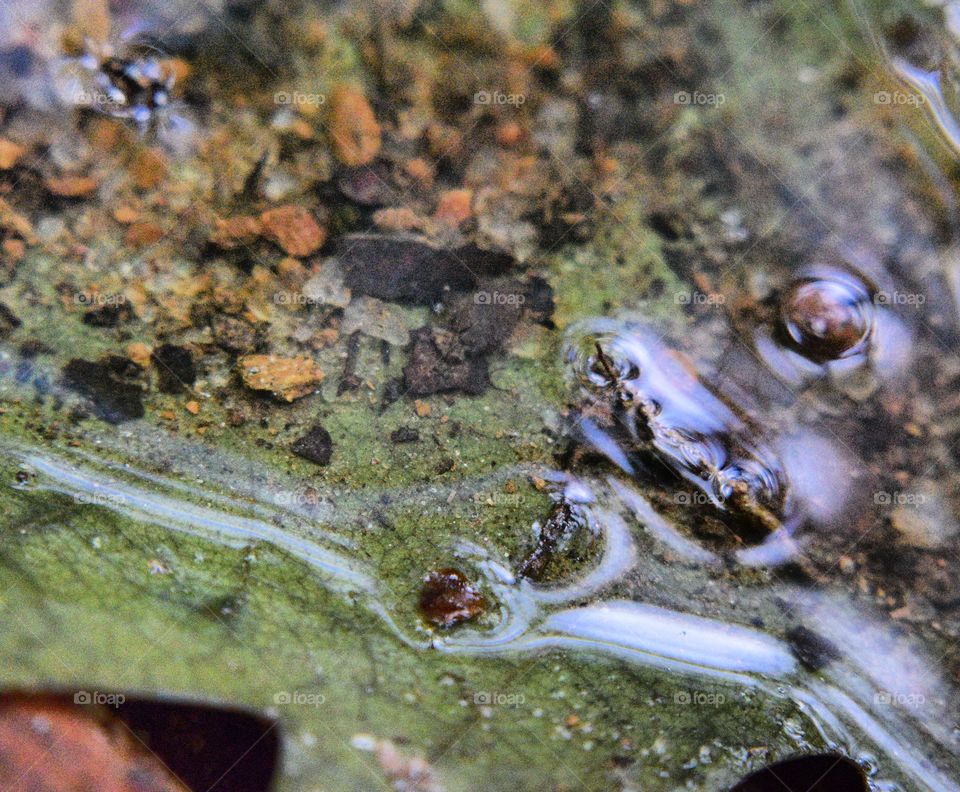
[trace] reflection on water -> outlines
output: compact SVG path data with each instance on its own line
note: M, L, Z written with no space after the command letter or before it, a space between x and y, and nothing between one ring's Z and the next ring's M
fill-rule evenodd
M654 513L644 512L643 499L621 482L589 483L546 472L560 490L581 499L589 509L603 502L592 514L604 535L606 553L582 579L559 588L540 587L516 578L505 563L485 548L463 541L450 552L468 566L495 597L499 615L495 625L483 630L468 628L426 641L402 627L404 615L379 582L357 547L331 547L321 524L304 531L292 529L282 509L256 505L257 517L195 505L188 496L203 496L165 478L140 474L128 465L121 475L97 469L79 455L70 460L22 448L4 448L26 474L16 486L55 491L147 521L238 547L260 539L292 553L317 571L319 582L344 596L357 597L407 646L476 655L529 653L554 648L607 655L688 677L699 677L795 700L830 744L858 757L880 756L928 790L958 789L933 758L956 751L956 736L947 725L956 698L921 646L850 603L841 595L780 584L770 587L759 613L786 601L800 621L834 644L831 661L816 673L804 670L788 637L777 638L743 624L752 614L727 604L725 616L708 618L658 606L614 598L589 605L574 604L610 589L636 564L642 570L651 563L638 554L633 529L648 531L655 544L684 551L676 536L665 535ZM688 559L712 569L713 559L691 545Z
M109 312L87 312L77 325L110 329L116 359L160 315L157 341L189 344L203 360L204 396L234 406L236 351L259 352L271 318L274 349L324 356L327 376L342 362L330 349L358 300L343 285L278 319L293 300L263 299L249 283L328 277L336 262L313 255L345 230L369 233L434 230L457 251L475 229L525 262L538 233L589 237L586 207L611 174L642 170L643 222L663 265L644 294L572 304L561 331L549 316L567 262L542 267L538 289L492 280L489 291L422 310L362 296L365 316L389 316L399 329L376 351L384 369L396 364L412 322L430 322L400 378L424 375L452 400L487 391L486 365L521 350L547 367L545 349L562 344L561 360L545 375L568 382L562 405L544 403L551 443L569 443L561 471L485 458L481 475L415 487L336 490L182 438L145 421L80 434L128 465L11 443L5 451L22 466L17 486L57 493L234 548L262 540L313 568L321 585L376 614L399 645L471 657L517 656L554 649L610 657L664 674L703 679L796 704L829 746L923 789L957 790L956 672L934 648L956 639L959 599L956 578L960 358L960 262L955 196L956 164L929 146L925 116L954 155L960 152L958 3L923 8L905 22L892 5L849 3L888 73L864 66L824 78L810 63L782 65L773 50L752 64L753 44L736 53L749 76L795 82L818 99L808 110L775 105L790 93L777 81L774 100L751 103L748 81L734 82L728 95L701 92L700 40L669 43L678 71L656 71L623 46L629 85L596 91L593 58L549 68L542 97L529 85L535 132L496 114L477 126L501 148L479 164L452 125L420 119L428 111L350 95L348 106L377 130L354 129L358 152L375 140L373 168L341 167L318 155L317 106L278 108L268 92L233 103L201 75L188 102L168 56L153 41L163 30L189 54L220 5L114 4L112 26L74 18L80 39L65 41L65 25L47 25L54 3L0 5L0 103L18 106L10 127L55 164L98 157L74 130L77 119L120 122L139 146L159 140L205 174L196 183L229 197L180 240L195 252L182 282L145 252L143 270L122 270L129 281L156 276L149 297L137 291L136 334ZM501 552L500 539L528 540L531 524L507 525L487 543L457 523L458 540L438 549L489 597L489 617L437 636L415 621L354 526L405 509L457 519L451 505L531 474L581 529L597 534L590 563L548 583ZM97 222L110 216L125 227L168 203L138 187L107 215L69 215L47 179L47 193L25 192L23 216L5 216L4 243L66 238L72 224L89 232L59 249L85 278L96 268ZM5 405L73 399L52 360L3 347L0 365ZM501 198L490 184L524 182L542 148L572 156L602 140L585 160L603 176L581 190L566 179ZM222 123L208 154L249 123L254 160L213 187L224 162L188 161L205 129L186 122L192 101ZM313 238L299 239L300 227L272 228L270 264L252 264L246 256L282 195L312 205ZM726 32L711 13L680 3L676 15L711 42ZM105 390L140 402L152 357L140 349L144 366ZM701 289L677 296L668 321L647 308L668 279ZM366 388L360 343L350 343L342 397ZM397 81L381 30L363 56L377 60L382 92ZM394 172L419 182L413 209L386 197ZM44 301L32 283L4 294L21 313ZM216 246L222 280L205 282L210 302L192 284L213 269L204 252ZM410 267L437 256L434 241L410 244ZM589 21L614 40L630 15ZM559 217L570 228L533 228L529 216ZM864 86L889 79L900 88L863 97ZM485 429L452 422L447 440ZM758 130L772 138L756 151L743 141ZM419 432L404 426L395 443L420 443ZM96 380L105 367L80 359L78 366ZM105 163L107 188L122 162ZM619 209L617 187L599 199ZM471 391L460 374L482 370ZM668 134L663 157L651 129ZM318 397L329 414L344 404ZM312 48L333 33L313 30ZM435 100L419 82L417 101ZM503 404L516 395L492 386ZM270 413L251 398L253 417ZM39 178L21 163L25 183ZM404 398L391 380L392 404ZM456 469L451 456L438 476ZM751 3L747 16L771 4Z

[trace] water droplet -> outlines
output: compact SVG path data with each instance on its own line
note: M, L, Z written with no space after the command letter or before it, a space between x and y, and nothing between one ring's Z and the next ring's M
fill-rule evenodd
M874 306L869 289L863 281L845 270L829 269L796 279L785 292L780 303L780 318L782 338L786 344L808 359L821 364L862 354L867 350L874 327Z

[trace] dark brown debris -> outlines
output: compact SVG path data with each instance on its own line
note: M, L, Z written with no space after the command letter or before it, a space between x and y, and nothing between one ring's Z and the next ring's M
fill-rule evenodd
M153 350L152 359L158 374L158 389L164 393L174 394L179 393L192 386L196 378L196 372L192 354L188 348L169 344L165 344Z
M108 356L96 362L79 359L70 360L63 369L63 382L65 387L82 395L91 401L94 414L102 420L115 424L143 417L144 409L142 402L144 391L140 384L133 380L143 371L129 359L118 356Z
M453 568L443 568L427 575L424 579L419 602L420 611L424 619L431 624L443 628L449 628L476 617L486 609L487 602L480 592L471 584L463 573Z
M567 500L555 503L541 528L534 547L520 563L517 569L517 576L539 581L543 580L552 560L561 552L565 543L578 531L586 526L586 521L580 510Z
M261 333L249 323L241 319L224 315L220 315L213 318L211 326L214 337L218 345L227 352L236 355L247 355L261 350L264 342Z
M481 358L469 358L465 348L456 335L449 331L423 326L412 333L409 362L403 369L405 390L411 396L421 396L444 392L459 391L469 395L481 395L490 384L486 361Z
M465 292L475 288L481 276L503 274L513 265L513 258L506 254L481 250L472 244L452 250L437 247L418 237L410 235L355 234L342 237L336 254L344 273L344 284L354 292L383 300L432 305L441 302L449 292Z
M325 428L318 424L313 426L305 435L294 442L291 447L293 453L318 465L323 466L328 465L332 457L333 445L332 439L329 433Z
M841 657L839 649L829 640L817 633L804 626L797 626L787 632L786 637L794 654L800 662L810 670L815 671L821 670L831 662Z
M775 763L748 776L732 788L731 792L804 792L867 792L868 784L862 768L850 759L838 754L815 754L798 757Z
M114 327L122 322L129 321L133 315L133 311L126 302L119 299L115 301L109 301L91 308L85 312L82 318L83 323L95 327Z
M0 302L0 338L5 338L11 334L15 329L21 326L21 321L6 304Z
M513 331L521 318L524 297L522 285L516 281L492 285L486 284L475 294L459 299L452 309L446 325L458 336L466 355L473 358L486 355L501 347Z
M419 430L412 427L402 426L391 432L390 437L391 441L396 444L419 442L420 438Z

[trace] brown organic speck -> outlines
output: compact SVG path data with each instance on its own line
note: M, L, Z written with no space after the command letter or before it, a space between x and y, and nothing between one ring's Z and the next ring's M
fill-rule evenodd
M482 594L471 584L463 573L453 568L443 568L427 575L424 579L419 602L420 611L426 621L441 628L448 628L474 618L486 609L487 603Z

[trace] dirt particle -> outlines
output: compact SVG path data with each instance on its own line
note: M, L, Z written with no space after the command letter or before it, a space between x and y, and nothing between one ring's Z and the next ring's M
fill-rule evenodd
M445 568L430 573L424 578L419 601L419 609L424 619L431 624L443 628L449 628L474 618L483 612L487 607L487 602L480 592L471 584L463 573L453 568Z
M90 400L94 413L98 418L113 424L143 417L144 409L142 402L143 390L139 384L131 380L141 369L128 359L117 356L109 356L96 362L79 359L70 360L63 369L63 380L65 387L78 393Z
M185 404L185 408L190 414L195 415L199 414L201 408L199 403L195 400L191 400Z
M302 207L294 205L285 205L263 212L260 216L264 236L276 244L289 256L306 257L317 251L326 240L326 230L319 225L311 212Z
M151 362L151 357L152 351L150 347L141 342L135 342L128 345L125 350L128 357L139 366L144 369L148 368Z
M319 424L312 427L307 433L292 444L291 449L293 453L320 466L327 466L331 459L333 448L332 438L327 430Z
M262 232L262 225L260 220L252 216L240 215L227 218L216 218L214 222L214 228L209 237L211 243L224 250L232 250L242 246L248 246L254 243Z
M128 225L137 221L140 217L140 213L130 206L124 205L115 209L112 214L113 218L119 223L123 225Z
M18 163L25 153L25 149L21 146L5 138L0 138L0 170L10 170Z
M286 402L291 402L312 393L323 379L324 373L310 357L298 356L287 358L270 355L247 355L239 360L239 367L242 380L247 387L253 390L271 392L276 399Z
M21 326L22 322L6 304L0 302L0 338L6 338L17 328Z
M114 327L122 322L129 321L133 315L132 309L125 301L113 298L106 301L102 304L94 306L85 312L82 318L84 324L94 327Z
M246 321L228 316L216 316L212 323L212 329L215 340L220 347L231 354L243 355L255 353L263 342L260 332Z
M192 354L187 348L169 344L165 344L155 349L152 354L152 360L156 367L158 375L158 388L161 392L172 394L179 393L192 386L196 377L196 372Z
M159 150L151 148L146 148L139 151L132 161L130 170L135 186L141 190L148 190L158 186L163 180L167 174L167 160Z
M341 84L335 87L331 94L331 105L330 138L337 159L345 165L354 167L369 164L378 154L381 144L381 131L369 103L363 93L353 87Z
M447 191L441 194L433 216L435 220L456 227L472 217L472 207L473 191L469 189L458 189Z
M132 247L140 248L149 246L155 244L163 238L164 232L162 228L154 223L148 222L136 222L129 227L125 236L125 243Z
M424 401L417 399L414 403L414 409L417 416L423 418L429 416L431 413L431 408L430 404Z
M801 663L812 671L817 671L823 668L831 662L841 657L839 649L829 640L817 633L803 626L798 626L786 632L786 637L794 654Z
M485 359L469 357L459 339L451 332L427 327L423 327L413 332L409 362L403 369L405 387L408 393L419 396L445 392L458 391L471 395L478 395L484 392L489 385L489 378Z
M44 183L45 187L52 195L63 198L76 199L87 197L93 193L98 187L98 181L94 177L69 175L60 177L48 178Z
M354 292L383 300L405 302L432 306L442 301L449 292L462 292L475 289L480 275L501 274L513 266L513 259L505 254L482 250L472 245L451 249L438 247L416 236L381 234L352 234L341 238L336 254L343 272L345 284Z
M420 438L419 432L416 428L410 427L402 426L391 432L390 436L391 442L398 444L419 442Z

